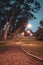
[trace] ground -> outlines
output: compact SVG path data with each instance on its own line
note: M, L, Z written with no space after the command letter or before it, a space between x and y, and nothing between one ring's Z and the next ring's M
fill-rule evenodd
M43 60L41 60L34 57L25 53L24 51L21 49L22 44L26 44L27 43L27 44L30 43L30 41L27 36L27 38L26 37L22 37L20 38L20 37L17 38L15 40L7 41L5 42L4 40L3 46L0 45L0 65L43 65ZM31 42L33 39L31 38ZM0 42L1 44L2 42ZM8 42L6 43L6 42ZM6 43L6 44L5 43ZM8 44L7 43L8 43Z
M21 50L21 47L16 45L17 46L12 45L10 46L8 46L4 47L4 49L0 51L0 65L43 65L43 61L41 61L35 58L28 55L24 52ZM3 51L3 52L2 53L2 51Z
M42 60L43 60L43 42L41 41L35 40L31 40L30 42L29 40L29 44L27 41L27 44L23 44L22 47L27 53L33 55L38 58Z

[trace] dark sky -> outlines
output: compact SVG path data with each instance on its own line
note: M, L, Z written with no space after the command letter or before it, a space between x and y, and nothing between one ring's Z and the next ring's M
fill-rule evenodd
M35 16L38 18L29 22L31 23L32 24L32 28L31 28L34 33L37 29L39 25L40 20L42 20L43 18L43 0L38 0L36 1L40 2L41 7L39 11L37 12L39 13L35 13Z

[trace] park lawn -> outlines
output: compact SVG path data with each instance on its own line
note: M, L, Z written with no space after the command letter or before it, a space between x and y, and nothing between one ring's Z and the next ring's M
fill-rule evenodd
M29 53L39 57L43 59L43 41L39 41L34 38L22 37L17 37L17 36L12 40L10 40L0 41L0 46L4 46L8 45L8 46L13 44L14 45L18 45L23 46L21 47Z
M30 41L22 45L22 48L27 52L30 54L31 54L40 58L43 59L43 41L41 41L35 40L37 41L33 40L31 41Z
M0 42L0 46L4 46L15 45L21 45L22 44L21 40L22 39L17 37L11 40L7 40L9 39L1 41Z

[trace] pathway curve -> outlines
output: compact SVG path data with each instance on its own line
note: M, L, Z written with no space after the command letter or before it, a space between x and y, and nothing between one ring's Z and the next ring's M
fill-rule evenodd
M14 45L10 46L12 45L4 47L4 49L0 50L0 65L43 65L43 61L41 61L28 55L24 52L21 50L21 47L16 45L17 46L12 46Z

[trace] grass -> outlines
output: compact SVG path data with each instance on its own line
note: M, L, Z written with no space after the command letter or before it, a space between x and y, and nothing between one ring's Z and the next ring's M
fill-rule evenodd
M0 41L0 45L3 49L5 47L3 46L8 46L13 44L14 45L18 45L23 46L21 47L29 53L32 54L41 58L43 58L43 41L39 41L34 38L22 37L24 36L20 37L17 37L17 36L12 40L10 40Z
M43 42L36 40L33 39L32 41L30 38L29 42L26 43L22 45L22 47L25 51L29 53L42 59L43 59Z

